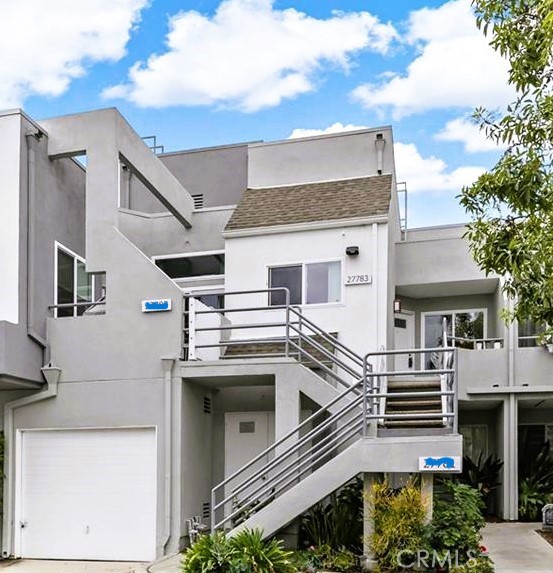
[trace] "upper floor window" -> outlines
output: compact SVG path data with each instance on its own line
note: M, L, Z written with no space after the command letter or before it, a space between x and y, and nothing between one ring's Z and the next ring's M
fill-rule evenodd
M94 278L92 274L87 273L84 259L56 242L56 262L55 285L55 305L71 305L60 308L56 308L55 317L81 316L88 307L85 305L75 307L76 303L92 302L94 293Z
M195 255L171 255L154 258L155 264L172 279L179 279L204 276L223 275L225 267L225 256L223 252L212 252L208 253Z
M538 337L544 333L546 327L527 319L518 323L518 346L521 348L529 348L538 346Z
M323 304L340 302L342 297L341 261L327 261L321 262L295 264L279 266L269 268L269 288L285 287L290 290L290 304ZM270 298L270 306L284 305L286 301L285 292L272 292Z
M462 311L450 311L438 313L424 313L424 342L426 348L438 347L443 346L443 328L445 319L447 337L451 340L446 341L450 347L453 339L453 346L471 348L473 348L473 340L485 338L485 310L464 310Z

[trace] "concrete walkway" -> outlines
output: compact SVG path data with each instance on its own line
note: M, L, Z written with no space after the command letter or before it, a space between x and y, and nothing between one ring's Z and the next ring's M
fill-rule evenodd
M0 570L4 569L6 573L147 573L147 563L115 562L87 561L68 561L46 560L17 559L15 560L0 561Z
M488 549L491 557L495 564L495 573L553 573L553 547L535 531L542 525L535 523L490 523L485 526L483 533L483 543Z

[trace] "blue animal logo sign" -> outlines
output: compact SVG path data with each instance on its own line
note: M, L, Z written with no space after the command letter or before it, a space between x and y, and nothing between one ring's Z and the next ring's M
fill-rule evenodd
M142 301L142 312L162 312L171 310L171 299L154 299L152 300L148 300Z
M460 471L461 469L460 458L456 456L445 456L435 457L430 456L419 458L419 471L436 471L441 472L446 471Z

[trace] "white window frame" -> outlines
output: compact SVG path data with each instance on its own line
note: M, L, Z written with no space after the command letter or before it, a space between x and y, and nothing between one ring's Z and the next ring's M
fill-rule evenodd
M203 256L218 255L225 255L225 250L213 250L209 251L205 251L186 253L181 253L151 256L151 259L157 267L156 261L183 258L191 258ZM193 282L198 280L217 279L215 278L225 277L225 273L220 274L200 275L192 277L175 277L170 280L177 281L188 281Z
M265 272L267 288L270 288L270 269L279 268L302 266L301 289L301 294L302 300L299 306L312 308L338 306L343 306L345 303L345 290L344 286L345 280L345 262L343 257L336 258L314 259L293 262L275 263L267 264ZM326 303L306 303L307 288L306 273L306 266L312 264L331 263L334 262L340 262L340 300Z
M448 314L453 315L452 326L452 336L455 337L454 329L455 325L454 314L483 312L483 339L487 339L488 321L488 309L484 308L469 308L467 309L439 310L433 311L427 311L421 312L421 347L425 348L425 317L431 315L443 315Z
M60 250L74 259L73 268L73 283L74 287L73 296L73 304L77 303L78 274L76 260L86 265L86 260L76 253L59 242L55 240L54 257L54 317L58 319L58 253ZM92 273L92 282L91 284L92 298L91 302L94 302L95 284L95 275ZM76 317L77 315L78 307L74 305L72 317ZM66 317L60 317L63 318L71 318L71 316Z

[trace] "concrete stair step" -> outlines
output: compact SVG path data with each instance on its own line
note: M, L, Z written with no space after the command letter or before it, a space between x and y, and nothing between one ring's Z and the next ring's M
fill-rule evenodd
M386 403L386 407L394 409L399 408L418 408L437 407L441 408L441 400L439 396L434 399L430 398L421 400L412 398L406 398L402 399L394 398L388 398Z
M404 409L402 410L393 408L393 411L387 411L388 414L392 414L411 415L415 416L419 414L423 415L426 414L442 414L442 407L434 407L430 409Z
M440 379L437 376L436 378L426 379L419 379L389 380L388 383L388 391L392 392L399 391L435 390L439 390L441 386Z
M445 425L441 419L433 419L431 420L389 420L385 422L384 426L387 428L421 428L438 427L442 427Z

